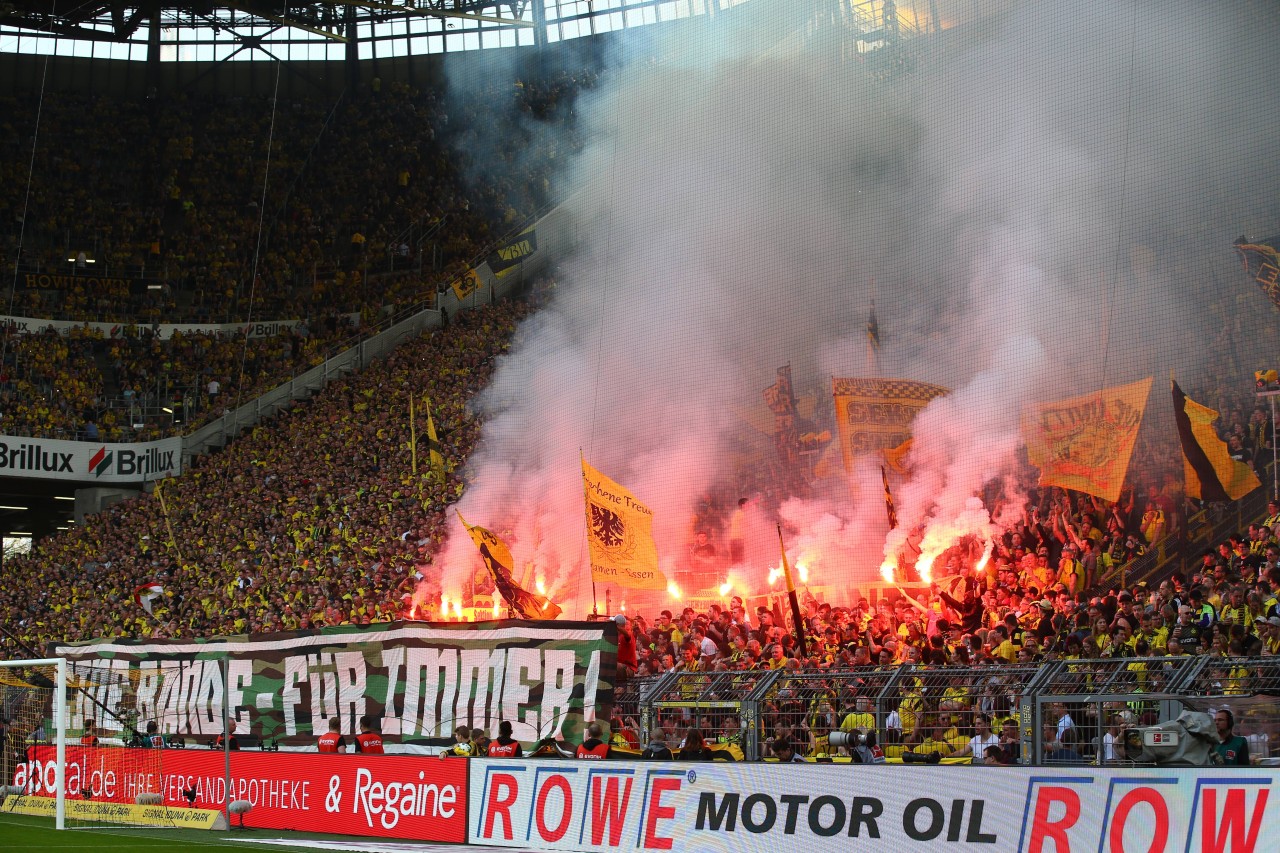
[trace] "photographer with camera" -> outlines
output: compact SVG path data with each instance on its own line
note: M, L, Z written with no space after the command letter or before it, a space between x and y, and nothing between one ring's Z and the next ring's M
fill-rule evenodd
M885 764L885 756L877 741L874 729L865 731L856 728L848 731L839 731L830 733L830 743L833 748L837 747L847 750L853 763L868 764Z

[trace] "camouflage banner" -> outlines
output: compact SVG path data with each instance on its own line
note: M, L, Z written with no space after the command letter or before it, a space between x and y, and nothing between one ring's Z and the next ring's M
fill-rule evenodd
M852 471L855 459L869 454L889 452L901 447L910 437L910 425L917 413L936 397L950 393L948 388L914 380L861 378L833 378L833 393L842 454L846 470Z
M392 623L205 640L97 640L53 647L53 654L72 660L80 689L69 692L69 726L78 730L91 718L104 736L127 736L130 726L144 732L148 722L156 721L161 733L203 743L222 732L225 700L239 737L251 744L264 741L285 749L312 749L332 717L340 718L343 735L354 736L364 714L378 719L387 752L423 753L451 743L456 726L478 727L494 737L499 720L511 721L514 736L528 748L546 736L578 741L587 722L611 719L618 628L610 621L587 623L510 621L460 624ZM229 671L224 690L223 661ZM111 708L114 720L101 712Z

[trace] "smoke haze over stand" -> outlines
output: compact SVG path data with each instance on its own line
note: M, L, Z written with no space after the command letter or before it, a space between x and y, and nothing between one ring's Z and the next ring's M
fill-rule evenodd
M1203 309L1214 277L1233 296L1262 299L1240 278L1229 242L1248 222L1274 227L1277 180L1268 144L1277 109L1248 109L1251 92L1276 92L1276 25L1244 10L1173 2L1154 9L1098 2L1032 7L943 34L945 49L923 49L913 71L883 83L816 46L756 59L706 26L644 36L640 55L629 54L630 34L619 37L615 71L578 108L590 143L576 165L569 204L581 226L580 252L561 262L555 301L529 321L478 405L487 419L484 445L470 460L472 484L458 506L468 519L506 536L521 570L530 560L569 613L586 612L590 595L578 452L653 508L655 535L668 577L687 551L696 501L716 483L734 483L727 441L740 427L733 409L758 407L778 365L792 363L798 387L828 387L829 376L863 376L868 301L877 298L885 374L951 386L915 422L914 475L898 493L902 525L954 520L985 482L1016 471L1020 407L1156 375L1148 411L1167 405L1163 381L1171 368L1192 379L1203 374L1217 330ZM877 466L867 465L847 483L837 476L812 497L781 502L791 558L810 553L818 582L839 586L876 580L886 530ZM454 593L476 564L471 541L454 534L442 556L444 590ZM1242 341L1241 361L1249 363L1260 342ZM1267 321L1272 307L1249 301L1249 310ZM650 38L672 58L652 62ZM775 561L746 571L756 582Z

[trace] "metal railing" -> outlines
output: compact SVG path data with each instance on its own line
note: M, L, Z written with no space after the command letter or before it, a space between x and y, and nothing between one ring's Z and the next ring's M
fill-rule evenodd
M1119 763L1113 746L1124 729L1173 720L1184 710L1235 709L1238 733L1249 739L1255 760L1280 759L1280 657L1229 658L1198 656L1057 660L1033 666L930 667L911 665L824 670L675 671L629 680L615 702L615 717L638 723L643 742L662 729L669 744L676 744L688 727L699 727L708 738L739 743L747 761L767 758L773 741L784 737L811 761L844 760L854 749L831 740L832 732L870 736L888 760L983 764L987 746L999 746L1004 759L1030 765Z

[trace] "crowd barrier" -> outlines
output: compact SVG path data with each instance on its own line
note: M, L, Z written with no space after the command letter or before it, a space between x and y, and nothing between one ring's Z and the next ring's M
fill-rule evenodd
M698 726L708 738L739 743L747 760L766 758L770 739L784 734L806 756L823 757L837 753L824 747L828 733L843 727L875 732L890 757L916 747L932 730L940 737L965 733L973 735L976 714L983 713L998 731L1002 720L1016 720L1020 738L1014 758L1025 764L1042 764L1046 757L1045 726L1056 726L1065 714L1072 717L1074 746L1086 763L1099 760L1106 732L1120 713L1126 726L1147 725L1174 718L1185 709L1233 708L1239 733L1249 738L1263 757L1271 757L1272 744L1280 745L1280 709L1271 701L1254 701L1248 696L1280 696L1280 656L1245 658L1198 656L1060 660L1025 666L929 667L908 665L811 671L773 670L702 672L672 671L659 676L633 679L625 684L627 701L617 704L622 724L634 725L637 739L646 743L661 729L681 735L688 726Z

